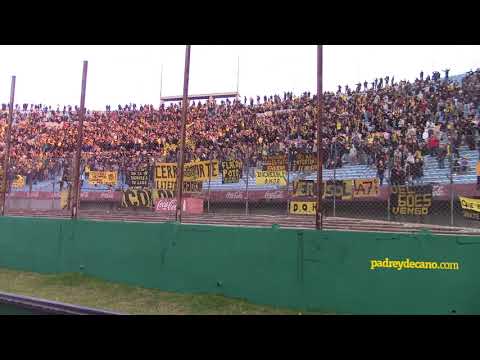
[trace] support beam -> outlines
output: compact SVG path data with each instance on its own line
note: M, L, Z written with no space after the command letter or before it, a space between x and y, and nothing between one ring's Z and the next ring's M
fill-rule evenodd
M76 153L74 159L74 174L72 194L73 194L72 209L72 213L71 215L72 219L77 219L80 201L80 171L81 151L83 143L83 124L85 113L85 105L86 83L87 77L88 61L84 61L83 64L82 82L81 89L80 112L78 118L78 127L77 140Z
M10 151L11 139L11 134L13 118L14 102L15 88L16 76L12 76L11 83L11 87L9 109L6 133L4 158L3 167L3 172L2 176L3 180L1 186L1 202L0 206L1 214L3 217L5 213L5 207L7 186L9 170Z
M323 180L323 140L322 136L323 118L323 53L323 45L317 45L317 102L318 106L317 117L317 163L318 167L317 172L317 195L316 218L316 229L321 230L323 229L323 215L322 202Z
M177 160L177 197L176 220L177 221L181 222L182 214L182 204L181 204L183 192L183 187L184 165L185 160L184 158L184 154L186 131L186 125L188 106L189 101L188 96L189 71L190 63L190 45L186 45L185 59L184 82L183 94L182 107L182 112L180 142L179 156Z

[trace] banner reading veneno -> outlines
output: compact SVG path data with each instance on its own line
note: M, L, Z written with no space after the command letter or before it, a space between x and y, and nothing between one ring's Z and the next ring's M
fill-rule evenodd
M393 185L391 188L390 204L392 214L397 215L402 215L423 216L428 215L432 204L432 196L433 189L432 185L413 186L401 185Z
M90 171L89 174L88 182L93 185L97 184L102 185L112 185L112 186L117 184L117 172L113 171Z
M184 181L208 181L209 178L214 179L218 178L219 174L219 164L218 160L212 160L211 167L211 174L210 171L210 161L196 161L185 164L184 169ZM155 184L159 181L176 181L177 163L158 163L155 167ZM157 184L156 188L160 188Z

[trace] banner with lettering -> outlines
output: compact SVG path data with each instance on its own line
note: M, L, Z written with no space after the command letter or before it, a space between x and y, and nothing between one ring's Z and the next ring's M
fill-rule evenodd
M13 181L12 186L15 188L21 188L25 187L26 180L26 176L16 175L14 180Z
M315 196L317 193L316 185L317 187L317 182L313 180L295 180L293 183L293 191L292 195L295 196Z
M424 216L429 214L432 204L433 189L432 185L413 186L403 185L393 185L391 188L390 205L392 215Z
M267 156L262 168L262 170L267 171L280 171L287 170L287 166L288 160L286 155L276 155L272 156Z
M117 184L117 172L115 171L90 171L89 174L88 178L88 182L93 185L109 185L113 186Z
M239 183L240 179L242 176L242 168L243 166L241 161L239 160L230 160L228 161L224 161L221 163L222 167L222 184L235 183Z
M290 214L303 215L315 215L316 211L316 202L314 201L290 201L289 206L289 210Z
M480 199L476 199L459 196L461 207L463 211L463 216L468 219L476 220L480 220Z
M174 196L173 191L166 190L148 189L130 189L122 191L122 200L121 207L144 207L151 208L154 204L157 199L162 198L173 198Z
M188 163L184 165L184 181L208 181L209 178L214 179L219 178L219 161L214 159L211 163L211 172L210 169L210 161L196 161ZM160 181L176 181L177 163L158 163L155 167L155 171L154 178L155 182ZM159 186L155 185L157 189Z
M286 180L287 176L286 175L286 171L265 171L257 170L256 172L255 170L256 180L256 185L275 185L286 186Z
M372 178L370 179L355 179L353 185L354 183L353 197L356 198L371 197L375 197L379 195L379 182L377 178Z
M197 193L202 192L203 184L203 182L199 181L184 181L183 184L183 192L186 193ZM158 180L159 181L155 181L156 188L159 190L169 190L175 192L176 192L177 183L176 180L172 181Z
M353 180L338 180L334 181L330 180L325 183L324 181L324 189L323 198L333 199L334 194L336 199L343 200L352 200L353 196Z
M60 202L60 206L62 210L68 208L69 196L69 191L67 190L63 190L61 191Z
M138 170L130 171L127 174L127 183L129 187L134 188L147 188L149 185L149 172L146 168L142 170Z
M379 196L378 179L356 179L354 180L338 180L335 182L331 180L324 182L324 187L325 191L322 198L333 198L335 194L336 199L347 200L351 200L356 198L371 197ZM295 180L293 183L293 196L316 196L317 192L317 183L313 180Z
M308 154L300 153L293 156L291 172L302 172L317 171L318 166L317 165L317 158L316 154Z

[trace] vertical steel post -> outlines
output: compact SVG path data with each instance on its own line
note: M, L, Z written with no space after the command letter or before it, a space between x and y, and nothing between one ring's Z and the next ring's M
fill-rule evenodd
M1 186L1 214L3 217L5 212L5 208L7 185L8 179L10 154L11 138L11 134L13 118L14 99L15 89L16 76L12 76L11 83L11 87L10 98L8 119L6 133L5 147L3 169L3 180Z
M454 224L454 212L453 207L454 203L453 184L453 153L451 154L450 169L450 225L453 226Z
M316 229L320 230L323 229L323 218L322 199L323 177L322 171L323 163L323 151L322 146L323 142L322 135L322 124L323 80L323 45L317 45L317 101L318 105L317 122L317 195L316 218Z
M87 77L88 61L84 61L83 64L82 83L81 88L80 111L78 119L78 128L77 141L76 152L74 160L74 174L72 194L72 211L71 215L72 219L78 219L78 210L80 202L80 170L81 150L83 142L83 124L85 113L85 103L86 83Z
M211 183L212 165L212 155L210 154L209 172L208 188L207 197L207 213L210 213L210 191Z
M246 197L245 208L245 212L246 216L248 216L249 210L249 181L250 163L249 154L247 154L247 163L246 170L247 168L246 175Z
M289 190L290 186L290 173L291 167L290 156L290 152L291 151L287 150L287 188L286 186L287 192L287 204L286 211L287 215L289 214L290 192Z
M177 190L176 221L179 221L181 224L182 214L182 204L181 204L183 192L184 163L184 153L186 130L186 125L188 106L188 88L189 78L190 56L190 45L186 45L185 58L184 81L183 93L182 114L181 128L180 141L180 151L179 157L177 160Z
M337 144L335 141L334 146L334 160L335 162L333 172L334 182L334 186L333 203L333 216L336 217L336 195L337 191L336 176L336 170L337 152Z

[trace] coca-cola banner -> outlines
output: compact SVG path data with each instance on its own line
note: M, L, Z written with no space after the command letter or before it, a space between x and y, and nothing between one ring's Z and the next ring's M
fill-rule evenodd
M160 212L175 212L176 208L177 202L175 198L171 199L159 199L156 204L155 211Z

